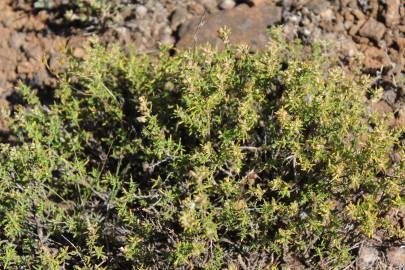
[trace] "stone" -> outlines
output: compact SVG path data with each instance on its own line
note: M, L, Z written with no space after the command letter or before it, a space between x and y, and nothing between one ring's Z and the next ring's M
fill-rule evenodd
M344 56L351 58L351 57L355 56L357 52L357 48L355 43L349 38L344 38L341 40L337 40L337 45L340 50Z
M46 71L47 70L39 69L35 74L33 78L33 83L35 86L39 86L40 87L49 84L50 78L50 77Z
M343 33L345 32L344 19L342 15L338 14L337 13L336 17L335 17L331 19L336 21L335 22L334 31L338 33Z
M166 26L165 26L160 29L160 34L159 38L161 43L167 45L173 45L175 42L175 40L173 36L172 35L172 31L170 27Z
M332 9L326 9L324 10L319 14L322 19L325 20L330 21L334 19L335 19L335 15Z
M14 32L11 36L9 40L9 46L14 49L19 50L22 46L25 41L25 38L23 34L18 32Z
M78 47L74 49L72 53L73 56L79 59L84 59L84 58L86 54L85 50L83 48L79 47Z
M378 250L376 249L377 248L364 246L360 248L357 260L357 265L359 269L370 269L374 264L378 258L379 256Z
M394 106L395 102L396 102L397 94L394 90L388 90L383 93L382 99L386 101L389 105Z
M290 8L294 6L295 7L297 3L297 1L295 0L282 0L282 5L285 10L289 10Z
M217 7L217 2L214 0L200 0L201 3L209 13L213 13L217 11L218 10Z
M352 9L352 14L360 21L364 20L365 18L365 16L360 9Z
M326 0L311 0L306 3L306 6L308 9L316 14L320 14L326 10L330 8L330 3Z
M123 42L125 44L129 44L131 41L131 37L129 29L125 27L117 27L115 30L118 41Z
M88 47L90 43L88 39L86 37L82 36L74 36L70 38L69 39L67 43L67 47L71 49L78 48L84 48Z
M200 4L195 2L192 2L188 4L187 8L190 13L194 15L200 15L204 14L205 10L204 6Z
M364 52L365 57L364 62L365 68L371 71L379 70L383 67L389 66L391 62L389 58L385 52L381 49L379 49L375 47L368 47L367 45L367 49Z
M46 10L43 10L39 11L36 17L43 22L47 22L45 21L49 19L49 14Z
M170 25L173 30L175 30L182 24L187 20L188 14L187 10L183 7L178 7L173 13L170 20Z
M345 30L349 30L352 26L353 25L352 21L346 21L345 20L344 25Z
M43 53L42 48L38 42L36 41L38 40L34 40L31 42L29 41L23 44L22 46L22 50L28 58L30 58L40 61L43 56Z
M369 18L365 23L360 29L359 32L360 36L366 37L375 41L375 42L379 42L382 38L384 35L386 29L383 23L379 22L372 18Z
M201 18L196 18L181 27L179 33L179 42L175 45L179 48L188 48L197 45L209 43L221 49L224 45L222 41L218 36L218 30L222 27L226 26L230 28L231 33L229 38L231 43L236 44L243 44L248 45L253 49L264 49L268 41L267 27L281 21L282 17L282 8L272 5L264 4L251 7L247 5L242 4L228 11L223 11L207 15L201 24Z
M360 28L360 24L358 23L356 24L352 24L352 25L349 31L348 30L349 35L354 36L356 36L357 33Z
M400 50L405 51L405 37L400 37L399 34L396 38L396 43L400 49Z
M135 10L136 18L137 18L141 19L145 17L148 11L148 10L145 6L141 5L138 5Z
M384 13L384 17L386 25L389 27L393 26L398 24L400 20L399 7L400 9L400 0L385 0L386 8Z
M386 254L388 262L393 266L398 267L404 267L405 265L405 246L401 246L403 247L392 247L387 250Z
M22 62L17 65L17 73L20 74L27 74L33 72L34 68L28 61L24 61L26 62Z
M175 42L175 38L173 36L165 34L161 35L160 39L160 43L165 45L169 45L169 46L174 44Z
M368 48L370 41L368 38L356 35L351 38L354 40L354 41L362 46L366 46L364 47Z
M236 4L234 0L224 0L220 3L219 7L223 10L228 10L234 8Z
M66 70L67 66L66 60L61 53L55 53L51 55L49 59L49 65L48 63L49 69L50 71L57 74Z

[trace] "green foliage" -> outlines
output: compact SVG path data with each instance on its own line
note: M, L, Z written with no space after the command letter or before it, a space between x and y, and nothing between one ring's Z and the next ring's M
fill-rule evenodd
M367 109L365 97L370 88L368 78L351 79L339 68L333 68L316 52L313 57L304 56L299 44L287 44L276 30L266 52L253 54L245 47L228 47L222 53L208 47L171 55L164 47L158 60L142 55L126 55L116 48L107 51L95 43L83 62L73 62L55 95L55 102L49 106L42 105L30 89L22 87L22 93L29 104L28 108L20 107L11 121L19 142L17 146L2 145L0 161L0 266L7 269L18 269L24 266L33 269L171 269L175 268L236 269L236 265L278 267L288 254L294 254L309 267L337 268L351 264L353 247L360 241L377 234L393 241L405 241L404 228L386 215L387 211L404 207L404 148L399 141L401 130L390 130L381 118Z

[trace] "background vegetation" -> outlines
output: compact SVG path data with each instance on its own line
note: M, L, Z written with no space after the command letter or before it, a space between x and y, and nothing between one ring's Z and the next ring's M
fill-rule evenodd
M123 22L124 18L120 14L125 10L135 9L135 5L133 5L131 1L125 0L77 0L73 1L69 0L63 0L59 1L51 0L37 0L33 1L28 1L33 3L33 8L37 10L46 10L57 14L56 19L59 19L60 23L66 26L72 25L89 28L89 30L103 30L113 24L117 25Z
M223 52L207 47L170 56L168 48L163 48L158 60L142 55L125 55L117 48L108 51L95 43L82 63L72 60L70 69L61 80L52 105L43 105L33 91L21 85L21 91L29 106L20 108L10 119L18 141L15 145L2 145L0 157L0 266L5 269L31 268L36 269L128 269L171 269L175 268L234 269L238 266L254 268L278 268L286 256L293 255L308 267L338 268L349 265L358 243L377 234L394 241L405 241L404 225L389 218L385 213L404 205L404 148L399 141L402 130L390 130L381 117L367 109L366 95L376 98L367 78L355 75L350 77L340 69L329 65L323 57L319 46L314 46L312 56L305 56L299 44L288 44L275 29L268 49L262 53L250 53L247 47L228 47ZM223 37L226 43L227 33L223 31Z

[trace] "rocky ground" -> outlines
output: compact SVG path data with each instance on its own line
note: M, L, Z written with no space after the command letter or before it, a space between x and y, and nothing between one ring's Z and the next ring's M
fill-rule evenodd
M192 47L207 42L220 46L224 45L217 35L218 28L227 25L231 30L230 42L249 44L252 49L262 49L267 41L266 29L273 25L284 25L285 34L291 39L300 38L304 44L310 44L316 40L325 40L333 46L334 58L350 70L355 65L362 65L362 72L372 75L375 86L380 86L385 90L382 99L372 108L382 113L393 112L395 116L391 124L395 126L405 126L405 4L399 0L254 0L247 1L217 0L116 0L117 8L113 9L112 23L101 29L92 24L83 27L76 24L65 25L63 15L56 9L33 9L36 1L12 0L1 0L0 8L0 107L7 107L15 101L14 90L20 80L38 90L45 102L52 94L52 90L55 86L58 72L63 70L63 52L68 52L79 58L85 54L84 48L92 35L97 35L107 44L118 42L128 48L134 48L138 51L152 54L157 52L159 43L170 44L180 49ZM382 267L387 264L398 267L405 262L405 248L389 245L378 239L372 243L366 243L358 249L358 259L354 267L368 269L372 265ZM0 134L2 138L7 138L7 126L0 116ZM286 263L292 265L296 262L286 259ZM405 212L396 214L403 215L405 225Z

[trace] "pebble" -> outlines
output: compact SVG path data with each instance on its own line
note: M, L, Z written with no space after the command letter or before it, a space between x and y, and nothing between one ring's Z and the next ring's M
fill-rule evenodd
M82 59L85 57L86 53L84 49L79 47L78 47L74 49L72 55L73 53L73 56L77 58Z
M399 9L400 5L400 0L385 0L386 5L387 7L385 11L385 15L384 16L386 25L389 26L395 25L399 23L400 19Z
M394 90L387 90L389 91L385 91L382 97L382 99L386 101L386 102L392 106L394 106L395 102L396 102L397 94Z
M354 56L357 51L356 44L352 41L353 40L349 38L345 38L343 39L338 41L341 46L340 47L342 52L345 56L349 57L349 58Z
M116 30L117 36L118 34L118 39L122 41L127 44L131 42L131 36L129 31L128 28L124 27L117 27Z
M27 61L20 63L19 64L17 67L17 73L23 74L27 74L32 72L33 70L33 68L31 64Z
M375 42L379 42L382 38L384 35L386 29L384 25L380 22L379 22L372 18L369 18L364 25L360 28L359 32L360 36L366 37L371 39L375 41Z
M138 5L136 8L135 13L137 18L144 18L146 15L148 11L148 10L145 6L141 5Z
M160 41L162 44L169 45L173 45L175 42L174 36L165 34L160 37Z
M224 0L220 3L219 7L223 10L228 10L234 8L236 4L234 0Z
M10 41L9 39L9 44L11 48L16 49L20 49L23 44L25 40L25 39L24 35L18 32L14 32L11 36Z
M332 9L326 9L320 13L321 18L325 20L330 21L334 19L335 19L335 15Z
M308 28L304 28L302 31L302 34L306 36L310 36L311 32Z
M352 26L352 22L350 21L346 21L345 20L344 25L345 30L349 30Z
M174 31L175 30L183 23L187 20L188 13L186 9L183 7L178 7L174 12L171 17L171 27Z

